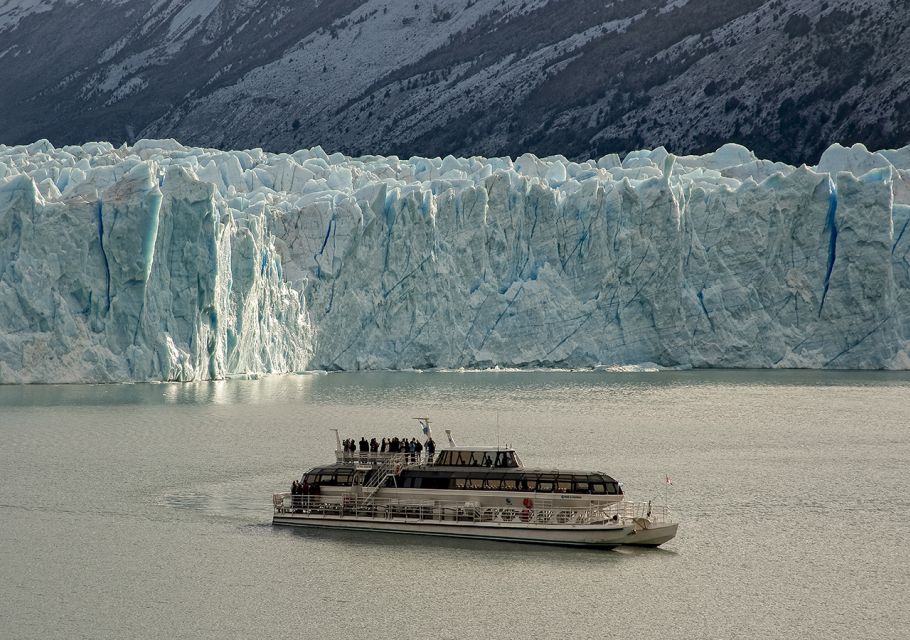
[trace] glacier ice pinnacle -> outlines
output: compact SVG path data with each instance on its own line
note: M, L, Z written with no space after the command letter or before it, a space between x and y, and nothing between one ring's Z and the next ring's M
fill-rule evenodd
M323 369L332 370L487 367L589 367L654 362L664 366L910 369L910 148L873 153L860 146L832 146L813 169L760 160L744 147L729 144L706 156L675 157L661 148L577 163L561 158L418 158L328 155L319 147L290 154L187 148L172 140L141 140L131 147L94 143L57 149L45 141L0 149L0 382L84 382L215 379L235 375Z

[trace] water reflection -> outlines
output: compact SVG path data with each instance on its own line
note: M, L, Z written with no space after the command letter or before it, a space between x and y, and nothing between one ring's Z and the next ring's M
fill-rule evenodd
M310 375L294 375L290 376L269 376L258 379L234 379L208 382L186 383L173 383L165 385L164 397L166 402L176 404L214 404L221 405L296 402L310 397L313 381L320 376Z
M560 405L565 398L591 397L603 401L618 401L647 397L684 386L691 388L694 394L722 387L765 387L776 390L837 387L910 386L910 372L883 372L776 370L693 370L650 373L612 373L600 371L569 371L401 372L315 373L263 377L259 379L234 379L208 382L98 385L0 385L0 407L131 405L213 405L302 403L368 405L379 408L394 406L422 397L438 407L452 403L488 410L519 405L530 400Z

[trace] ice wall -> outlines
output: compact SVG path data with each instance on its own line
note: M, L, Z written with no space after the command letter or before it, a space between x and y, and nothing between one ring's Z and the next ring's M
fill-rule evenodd
M304 368L312 355L312 333L300 294L282 279L280 259L268 230L267 216L246 205L239 211L179 162L158 161L99 144L56 150L43 142L26 147L0 148L0 382L99 382L141 380L188 380L218 378L234 373L285 371Z
M676 157L660 149L576 164L563 158L351 158L314 149L289 154L186 148L173 141L147 141L116 149L102 142L56 150L44 141L25 147L0 147L0 381L87 381L214 378L235 374L320 369L528 366L584 367L641 362L706 367L910 368L910 148L872 153L861 146L830 148L815 169L760 160L744 148L730 144L707 156Z

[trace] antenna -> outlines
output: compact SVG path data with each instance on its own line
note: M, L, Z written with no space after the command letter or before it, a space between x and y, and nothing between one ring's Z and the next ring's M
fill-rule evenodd
M452 436L451 430L446 428L445 432L449 443L451 447L455 447L457 446Z

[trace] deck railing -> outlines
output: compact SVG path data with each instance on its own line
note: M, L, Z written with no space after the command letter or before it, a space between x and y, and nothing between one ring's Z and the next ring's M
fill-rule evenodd
M535 499L531 507L505 505L485 506L469 501L404 500L391 498L360 497L352 495L330 496L296 495L283 493L272 496L276 514L304 514L312 516L365 517L384 520L470 522L512 522L545 525L586 524L602 524L612 522L630 522L637 518L646 518L652 523L669 522L669 509L663 505L624 501L604 504L596 502L568 505L561 501Z
M366 452L335 450L336 463L353 463L358 464L381 465L388 464L393 466L398 465L403 468L412 465L430 463L430 457L425 451L419 454L415 453Z

